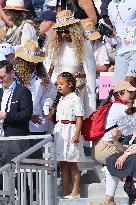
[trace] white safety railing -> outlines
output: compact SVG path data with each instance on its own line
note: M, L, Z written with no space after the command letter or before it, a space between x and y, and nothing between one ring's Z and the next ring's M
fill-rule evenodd
M36 205L57 205L57 163L55 157L55 147L52 135L45 135L43 136L32 136L10 137L4 137L0 138L0 141L18 140L35 139L40 139L44 138L44 139L15 158L8 164L0 168L0 174L3 174L3 190L0 191L0 201L4 201L4 204L13 205L33 205L34 200ZM28 159L29 156L42 147L46 148L45 149L43 159ZM33 185L33 181L34 177L36 183L34 188Z

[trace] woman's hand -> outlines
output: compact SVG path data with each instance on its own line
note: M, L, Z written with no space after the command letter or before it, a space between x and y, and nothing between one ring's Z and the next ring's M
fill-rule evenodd
M128 157L128 156L125 152L124 154L120 156L117 160L115 164L115 168L120 170L123 169L124 162L125 162Z
M80 135L79 134L75 134L72 138L71 142L75 144L79 142L79 137Z
M112 137L113 142L114 141L119 140L117 138L119 133L119 129L117 128L113 128L111 131Z

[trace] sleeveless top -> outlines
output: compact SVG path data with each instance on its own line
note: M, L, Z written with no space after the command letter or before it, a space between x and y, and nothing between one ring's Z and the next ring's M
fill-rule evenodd
M72 2L68 4L68 3L62 1L63 3L61 4L61 8L62 10L67 9L72 11L73 13L74 11L74 17L79 19L83 19L88 18L88 17L84 10L79 6L78 1L79 0L73 0ZM96 7L95 6L94 2L92 0L94 7L97 17L97 21L101 20L100 19L100 16L98 12Z

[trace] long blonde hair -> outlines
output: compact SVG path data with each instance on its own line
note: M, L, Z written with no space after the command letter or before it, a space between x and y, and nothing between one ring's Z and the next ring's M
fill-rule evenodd
M17 80L19 80L22 85L26 86L30 84L31 76L30 62L26 61L21 58L17 57L14 61L15 72L16 74ZM45 69L43 65L43 62L42 64L41 62L36 65L36 71L37 75L42 81L43 86L47 89L48 89L49 83L49 79L45 70Z
M68 28L69 30L69 34L71 38L72 47L74 52L76 61L80 63L82 62L84 51L84 42L85 40L82 25L78 23L68 26L63 29ZM52 29L51 33L52 34L48 36L47 43L48 41L47 49L49 53L48 54L50 60L53 65L59 64L60 58L60 51L61 45L63 41L60 36L59 30L55 29Z

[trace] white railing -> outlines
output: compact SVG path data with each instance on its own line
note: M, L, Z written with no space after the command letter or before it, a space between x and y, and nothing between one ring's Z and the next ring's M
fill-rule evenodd
M55 146L53 141L53 137L50 135L45 135L43 136L32 136L10 137L0 137L0 141L18 140L35 139L40 139L44 138L44 139L15 158L8 164L0 168L0 173L3 174L3 190L0 191L0 200L4 200L5 204L12 205L28 205L28 204L32 205L34 200L36 205L57 205L57 163L55 157ZM28 159L29 156L39 149L43 147L44 145L45 150L44 155L44 159ZM33 176L35 173L36 185L35 190L33 187ZM51 148L51 143L53 143L53 147ZM50 146L50 152L49 154L48 150ZM35 194L35 200L34 196Z

